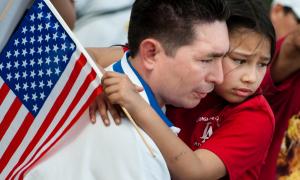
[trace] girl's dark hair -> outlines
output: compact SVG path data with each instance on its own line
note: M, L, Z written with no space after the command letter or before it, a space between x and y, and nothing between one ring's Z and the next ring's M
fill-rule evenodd
M274 28L270 19L265 1L259 0L227 0L231 13L231 15L228 21L227 22L229 32L231 32L239 28L246 28L263 35L269 39L271 44L271 57L273 57L275 50L276 37Z

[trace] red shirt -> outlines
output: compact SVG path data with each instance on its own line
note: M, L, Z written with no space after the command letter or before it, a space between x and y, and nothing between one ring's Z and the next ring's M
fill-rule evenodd
M300 111L300 71L298 71L279 84L275 85L272 80L269 71L268 71L264 80L262 84L263 92L264 90L264 95L268 101L274 113L275 117L276 124L275 128L274 137L271 144L269 153L267 158L266 163L262 170L261 179L265 180L268 179L276 179L276 163L280 149L284 134L288 126L289 119ZM280 49L284 39L282 39L277 42L277 54L280 53Z
M168 110L168 117L173 120L175 125L181 129L179 136L185 141L187 145L194 150L201 149L206 149L217 155L223 162L226 167L229 176L225 177L224 179L240 180L241 179L258 179L261 167L263 164L271 141L274 128L274 117L270 107L265 99L262 95L257 95L239 104L229 104L221 98L213 94L211 94L200 103L197 107L188 110L172 108Z

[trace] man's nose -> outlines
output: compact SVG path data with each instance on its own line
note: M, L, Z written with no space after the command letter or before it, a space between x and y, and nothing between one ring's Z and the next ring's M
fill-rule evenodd
M221 84L223 82L224 78L222 63L222 58L219 58L221 59L215 61L215 64L213 68L212 68L210 73L207 79L208 79L209 82L216 84Z

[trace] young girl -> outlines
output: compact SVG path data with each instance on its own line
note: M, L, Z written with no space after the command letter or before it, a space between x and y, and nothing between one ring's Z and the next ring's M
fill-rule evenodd
M263 164L271 141L274 128L274 119L273 114L267 102L261 93L259 87L264 76L274 50L275 33L266 11L259 0L228 0L233 14L228 23L230 42L230 49L223 61L224 83L215 86L214 92L201 101L199 105L193 109L168 108L169 118L181 129L179 136L184 141L186 145L170 130L152 109L138 94L134 85L129 82L127 77L108 71L103 77L104 90L111 103L119 104L127 109L134 119L155 142L164 156L171 174L174 179L187 179L180 174L188 174L191 168L191 159L200 159L200 161L193 161L194 165L201 168L194 177L198 179L202 177L219 178L223 177L227 179L258 179ZM193 152L186 146L187 144Z

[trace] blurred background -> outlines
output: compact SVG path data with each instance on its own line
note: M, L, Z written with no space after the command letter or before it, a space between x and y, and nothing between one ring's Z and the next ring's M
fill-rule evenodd
M132 4L135 0L75 0L75 4L77 20L75 25L74 32L77 36L82 44L87 47L104 46L110 46L116 44L125 44L127 41L127 32L130 13Z

